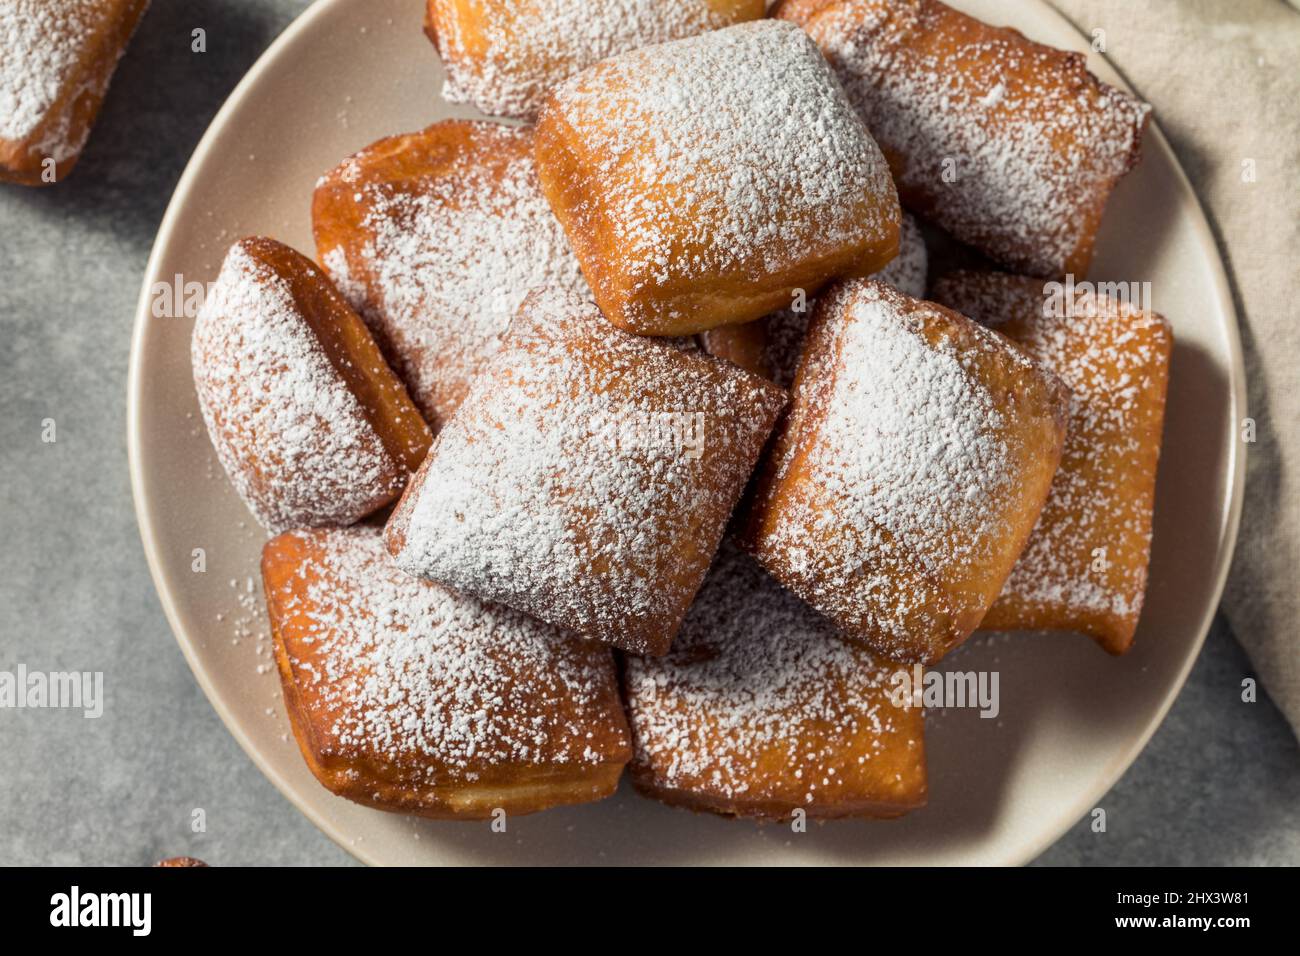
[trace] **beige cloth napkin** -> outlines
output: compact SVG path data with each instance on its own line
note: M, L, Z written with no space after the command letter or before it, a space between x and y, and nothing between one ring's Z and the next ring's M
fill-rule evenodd
M1242 333L1249 384L1249 415L1256 420L1257 441L1249 446L1245 511L1224 605L1236 636L1246 649L1266 689L1300 736L1300 469L1300 13L1281 0L1049 0L1085 33L1105 29L1109 60L1155 108L1155 113L1206 209L1232 281ZM1242 182L1242 162L1255 159L1256 182Z

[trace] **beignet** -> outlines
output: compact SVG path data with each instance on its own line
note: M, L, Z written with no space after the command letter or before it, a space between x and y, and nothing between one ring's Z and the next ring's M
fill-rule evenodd
M778 580L832 620L845 634L893 661L932 663L970 636L997 595L1038 518L1062 450L1068 397L1063 384L1037 368L1004 338L941 306L910 298L875 280L854 280L834 286L818 300L793 388L791 405L761 469L742 535L743 543Z
M611 651L577 640L524 615L482 603L400 572L385 553L379 528L362 526L341 530L291 531L272 540L264 547L262 569L277 662L292 730L311 771L330 792L377 809L443 818L487 819L498 809L514 815L610 796L631 753Z
M293 527L349 524L397 498L429 448L432 436L401 383L386 364L365 325L316 266L295 250L268 238L250 238L234 243L196 321L192 339L192 366L200 408L218 458L237 491L260 522L273 533Z
M889 161L903 203L1014 271L1040 276L1086 275L1106 201L1115 184L1137 163L1150 106L1096 79L1087 69L1085 56L1035 43L1013 29L993 27L934 0L783 0L774 15L801 24L823 50Z
M402 569L483 599L503 603L580 634L637 653L662 654L668 648L716 552L724 528L785 400L785 392L732 364L673 344L631 335L603 322L591 303L553 290L538 290L525 300L506 340L441 434L387 527L388 546Z
M555 88L543 109L535 135L540 184L570 239L604 317L625 330L648 335L682 335L755 319L789 303L795 288L811 294L834 277L869 274L887 264L897 253L900 211L887 166L820 54L805 34L793 25L766 19L624 54L597 64Z
M795 809L803 809L810 818L897 816L926 803L923 710L918 706L894 706L891 679L897 666L873 658L869 652L838 637L830 623L772 580L752 559L725 543L668 656L625 659L624 690L635 748L629 776L637 789L664 802L727 815L788 820Z
M791 306L773 313L764 320L763 365L766 374L781 387L790 388L799 362L807 329L816 300L805 299L802 311ZM913 298L925 298L928 269L928 253L920 227L913 216L903 213L898 256L872 277Z
M766 0L427 0L425 31L438 50L448 73L442 96L452 103L471 103L489 115L533 119L549 89L599 60L636 48L682 38L764 16Z
M499 339L529 288L553 285L585 296L590 293L564 233L537 186L530 130L489 123L452 120L435 124L420 132L381 140L342 163L318 182L313 202L313 222L319 260L354 307L365 318L435 432L443 426L499 344Z
M1156 479L1172 343L1171 327L1162 316L1090 288L1075 290L1072 302L1063 288L1054 303L1042 281L1001 274L962 272L949 275L936 284L935 299L997 330L1019 345L1035 362L1059 376L1072 390L1069 426L1061 459L1045 507L1021 557L980 627L998 630L1073 630L1092 636L1108 653L1121 654L1130 648L1145 596Z
M149 4L146 0L7 0L0 4L0 180L38 187L63 180L71 173L94 124L116 67ZM45 175L47 159L53 161L53 177Z
M721 326L698 334L696 338L702 348L710 354L728 361L753 374L772 379L772 374L768 354L769 349L766 325L761 319L739 325Z

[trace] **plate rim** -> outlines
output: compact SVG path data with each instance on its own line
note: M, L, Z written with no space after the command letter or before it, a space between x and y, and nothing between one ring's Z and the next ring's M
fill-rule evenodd
M261 78L281 54L333 8L356 0L316 0L300 13L272 41L230 92L200 138L173 190L146 263L133 322L128 369L126 418L128 463L136 522L154 588L173 636L206 699L245 754L282 796L333 842L358 861L372 866L383 863L337 828L318 811L298 798L295 788L247 736L233 710L221 700L181 623L176 597L165 584L159 538L143 488L144 459L141 412L144 402L143 368L147 328L152 319L152 291L160 261L172 240L201 165L221 134L229 118L259 84ZM1198 634L1154 714L1131 745L1112 760L1097 791L1074 802L1060 824L998 865L1024 866L1058 841L1099 797L1110 791L1137 759L1166 718L1199 657L1218 611L1237 543L1244 500L1247 450L1240 441L1231 441L1228 470L1228 508L1215 561L1212 597L1198 625ZM1238 313L1222 250L1212 230L1201 199L1155 117L1146 130L1173 158L1174 175L1195 204L1191 225L1200 244L1215 251L1209 278L1227 323L1228 366L1232 429L1247 406L1248 388ZM1071 20L1045 0L1034 0L1035 5L1073 33L1083 33ZM1103 57L1110 82L1131 93L1136 92L1114 63Z

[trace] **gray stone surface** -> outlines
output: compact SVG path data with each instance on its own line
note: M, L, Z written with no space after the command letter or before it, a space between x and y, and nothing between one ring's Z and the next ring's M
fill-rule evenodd
M88 721L72 711L0 710L0 864L144 864L168 855L193 854L217 864L343 864L350 860L279 795L234 743L199 690L169 632L145 566L132 509L125 448L125 395L131 319L145 262L165 205L191 151L227 93L276 34L308 4L302 0L166 0L155 4L122 68L78 172L66 183L45 192L0 186L0 534L0 669L104 671L108 701L103 718ZM1282 718L1266 699L1250 706L1239 702L1239 685L1250 666L1222 623L1216 627L1180 699L1146 751L1107 797L1108 833L1094 835L1083 820L1040 859L1049 864L1300 863L1300 753ZM189 54L190 29L207 27L210 51L202 58ZM190 812L206 811L207 833L190 833ZM42 421L56 420L57 442L41 442Z

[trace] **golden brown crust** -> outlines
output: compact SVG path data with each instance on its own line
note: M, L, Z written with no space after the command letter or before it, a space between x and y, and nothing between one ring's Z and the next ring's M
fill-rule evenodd
M1035 43L1013 29L991 26L933 0L786 0L774 15L801 24L824 51L888 159L903 203L1013 270L1036 276L1086 275L1104 206L1115 184L1137 163L1150 107L1088 73L1085 56Z
M451 102L471 102L487 115L534 120L547 92L569 77L607 57L633 49L679 39L764 16L766 0L498 0L427 0L423 31L437 49L448 74L442 95Z
M701 346L710 354L729 361L752 374L771 380L774 374L767 356L768 339L765 322L760 320L743 324L718 327L702 333L698 336Z
M920 809L927 805L928 791L924 786L916 795L902 794L895 798L881 799L847 799L805 807L795 796L771 798L719 798L696 791L660 785L648 771L631 767L628 772L629 779L638 792L667 805L697 812L751 820L761 823L789 823L797 811L804 811L807 819L822 820L849 819L867 819L886 820L899 818L914 810Z
M376 809L450 819L486 819L501 811L513 816L611 795L631 752L611 654L506 609L488 606L400 573L384 552L378 528L360 527L345 530L287 532L265 545L262 567L276 657L293 733L311 771L329 791Z
M268 237L251 237L233 245L195 326L192 348L195 382L204 418L223 467L260 521L273 531L296 525L347 524L394 501L426 454L433 437L396 376L386 364L366 326L317 267L296 251Z
M1164 318L1128 298L1129 284L1075 287L1072 301L1062 284L1001 274L964 272L945 276L935 287L935 298L994 328L1021 347L1032 360L1060 377L1073 391L1070 420L1061 461L1044 509L1021 557L980 627L993 630L1073 630L1092 636L1109 654L1124 654L1131 646L1143 603L1149 558L1156 477L1172 343L1171 327Z
M324 349L332 365L358 400L369 424L383 442L390 456L408 473L413 473L424 460L432 440L429 428L414 407L405 388L386 363L368 329L334 286L309 259L287 246L265 237L255 237L245 241L244 247L254 258L263 262L288 283L300 313Z
M771 10L770 15L775 18L790 20L804 25L825 9L837 4L841 0L778 0Z
M320 179L313 200L313 224L319 261L369 325L435 432L446 422L497 347L510 316L529 289L546 284L586 295L586 285L566 239L540 192L533 164L531 130L492 123L454 120L437 123L420 132L385 138L350 158Z
M0 180L30 186L44 186L63 181L73 170L93 126L118 63L149 4L149 0L64 0L65 10L41 9L40 4L20 4L0 13L5 19L27 18L38 27L30 32L13 29L11 37L36 37L41 45L22 50L0 49L0 66L6 81L21 85L22 89L5 90L21 107L24 97L30 98L29 107L43 109L38 122L18 138L0 138ZM57 95L48 102L40 96L38 108L32 85L44 85L47 81L56 85ZM23 59L42 76L19 76ZM46 159L54 159L53 178L47 174Z
M637 790L667 803L725 815L788 821L797 810L810 818L895 817L925 804L927 792L923 709L897 690L896 669L835 634L833 626L731 545L724 545L670 653L663 658L625 658L623 680L636 753L628 773Z
M535 149L541 186L568 236L598 304L610 322L637 334L677 336L750 321L789 303L796 288L810 294L835 277L875 272L898 253L900 211L886 165L814 47L798 29L763 20L611 58L574 77L552 93L538 120ZM818 138L803 133L813 123L823 132Z
M588 637L637 653L662 654L670 644L716 552L724 528L784 402L785 392L729 363L670 343L631 335L604 322L589 301L542 290L526 299L504 344L445 429L388 525L388 543L401 568L487 600L503 603Z
M1005 340L946 308L910 298L879 282L857 280L836 286L818 300L793 388L791 408L762 467L742 536L746 546L777 579L832 619L847 636L896 661L933 663L969 637L1002 587L1040 512L1061 453L1068 393L1058 380L1035 367Z
M425 11L423 23L423 32L430 42L441 51L440 37L438 23L438 9L440 5L440 0L426 0Z
M762 319L761 344L763 348L762 373L783 388L789 388L794 380L815 301L805 298ZM921 228L915 217L905 212L903 216L898 256L871 278L884 283L913 298L925 298L929 265L929 255ZM757 334L753 344L759 344Z

